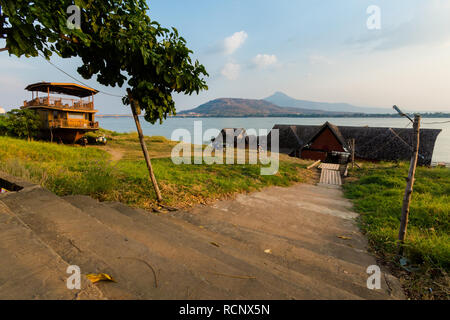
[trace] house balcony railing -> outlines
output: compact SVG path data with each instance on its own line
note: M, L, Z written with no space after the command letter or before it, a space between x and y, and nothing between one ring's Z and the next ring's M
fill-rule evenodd
M55 97L49 96L51 97L39 97L29 101L24 101L24 107L44 106L55 107L63 109L84 110L94 110L94 102L85 101L77 99L72 99Z
M100 125L96 122L85 120L78 119L74 120L70 119L57 119L55 120L50 120L48 123L49 128L65 128L86 129L98 129Z

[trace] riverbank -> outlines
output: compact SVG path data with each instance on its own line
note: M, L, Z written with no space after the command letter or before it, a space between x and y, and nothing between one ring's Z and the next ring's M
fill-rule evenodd
M172 136L177 129L182 129L187 130L191 133L191 137L194 137L194 125L202 129L203 134L210 129L220 130L224 128L245 128L247 131L252 129L256 130L256 135L263 136L267 134L276 124L293 125L322 125L327 121L335 125L342 126L400 128L411 127L410 121L405 118L194 118L168 118L161 124L158 123L153 125L145 121L141 121L142 129L145 135L152 136L162 136L170 140L176 140L180 138L176 135ZM423 119L421 127L429 129L443 129L437 139L433 155L432 162L443 162L450 163L450 149L450 118L443 118L439 119ZM99 118L100 127L117 132L125 133L137 131L133 120L129 118ZM203 137L206 142L212 137ZM441 123L447 121L448 123Z

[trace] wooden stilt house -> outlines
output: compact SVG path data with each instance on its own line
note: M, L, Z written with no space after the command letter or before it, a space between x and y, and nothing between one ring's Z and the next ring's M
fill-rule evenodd
M95 122L95 113L98 111L94 109L94 96L98 91L88 87L72 83L62 83L41 82L29 85L24 89L31 92L31 100L24 102L23 108L35 110L40 117L41 121L41 136L52 140L73 143L80 139L86 132L98 130L98 122ZM70 98L60 96L62 95L70 96Z

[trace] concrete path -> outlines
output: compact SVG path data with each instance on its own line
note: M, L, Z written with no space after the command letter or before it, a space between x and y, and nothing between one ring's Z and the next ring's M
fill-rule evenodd
M287 188L272 187L250 195L240 195L234 200L217 202L214 206L200 206L190 210L158 215L116 203L100 203L86 196L73 196L61 198L39 187L25 188L19 192L0 196L0 203L4 208L0 215L0 249L2 256L0 263L0 298L43 299L254 299L381 299L404 298L397 280L385 272L382 276L381 290L369 290L366 285L368 275L366 269L377 262L366 250L367 242L355 224L356 214L352 211L350 202L344 199L340 190L303 184ZM67 265L78 265L83 274L104 272L110 274L117 281L99 283L94 286L84 280L81 292L70 291L66 287L64 271Z
M230 238L240 242L243 250L265 255L265 260L274 262L283 267L283 277L291 275L291 281L300 281L302 287L310 289L311 295L300 297L304 299L317 298L314 294L329 290L324 296L319 294L319 298L328 298L334 294L334 298L357 298L375 299L404 298L402 290L397 279L387 273L383 273L382 286L381 290L372 291L367 289L367 267L377 264L373 256L367 252L367 242L357 226L355 219L358 215L353 211L351 202L343 197L342 191L334 187L315 186L308 184L300 184L288 188L272 187L260 192L247 195L239 195L235 200L218 202L211 207L198 207L190 212L176 212L173 216L220 235L225 239ZM350 295L342 295L343 291Z

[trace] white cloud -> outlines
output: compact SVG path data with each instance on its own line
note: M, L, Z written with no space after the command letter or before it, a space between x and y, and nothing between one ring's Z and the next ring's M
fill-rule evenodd
M277 57L274 55L262 54L258 54L253 60L254 64L261 68L267 67L273 65L277 63Z
M221 72L221 74L225 77L230 80L236 80L239 76L241 68L242 67L238 64L232 62L228 62L224 67Z
M224 41L224 50L225 54L230 55L232 54L239 48L244 44L248 36L248 35L245 31L235 32L232 36L226 38Z

